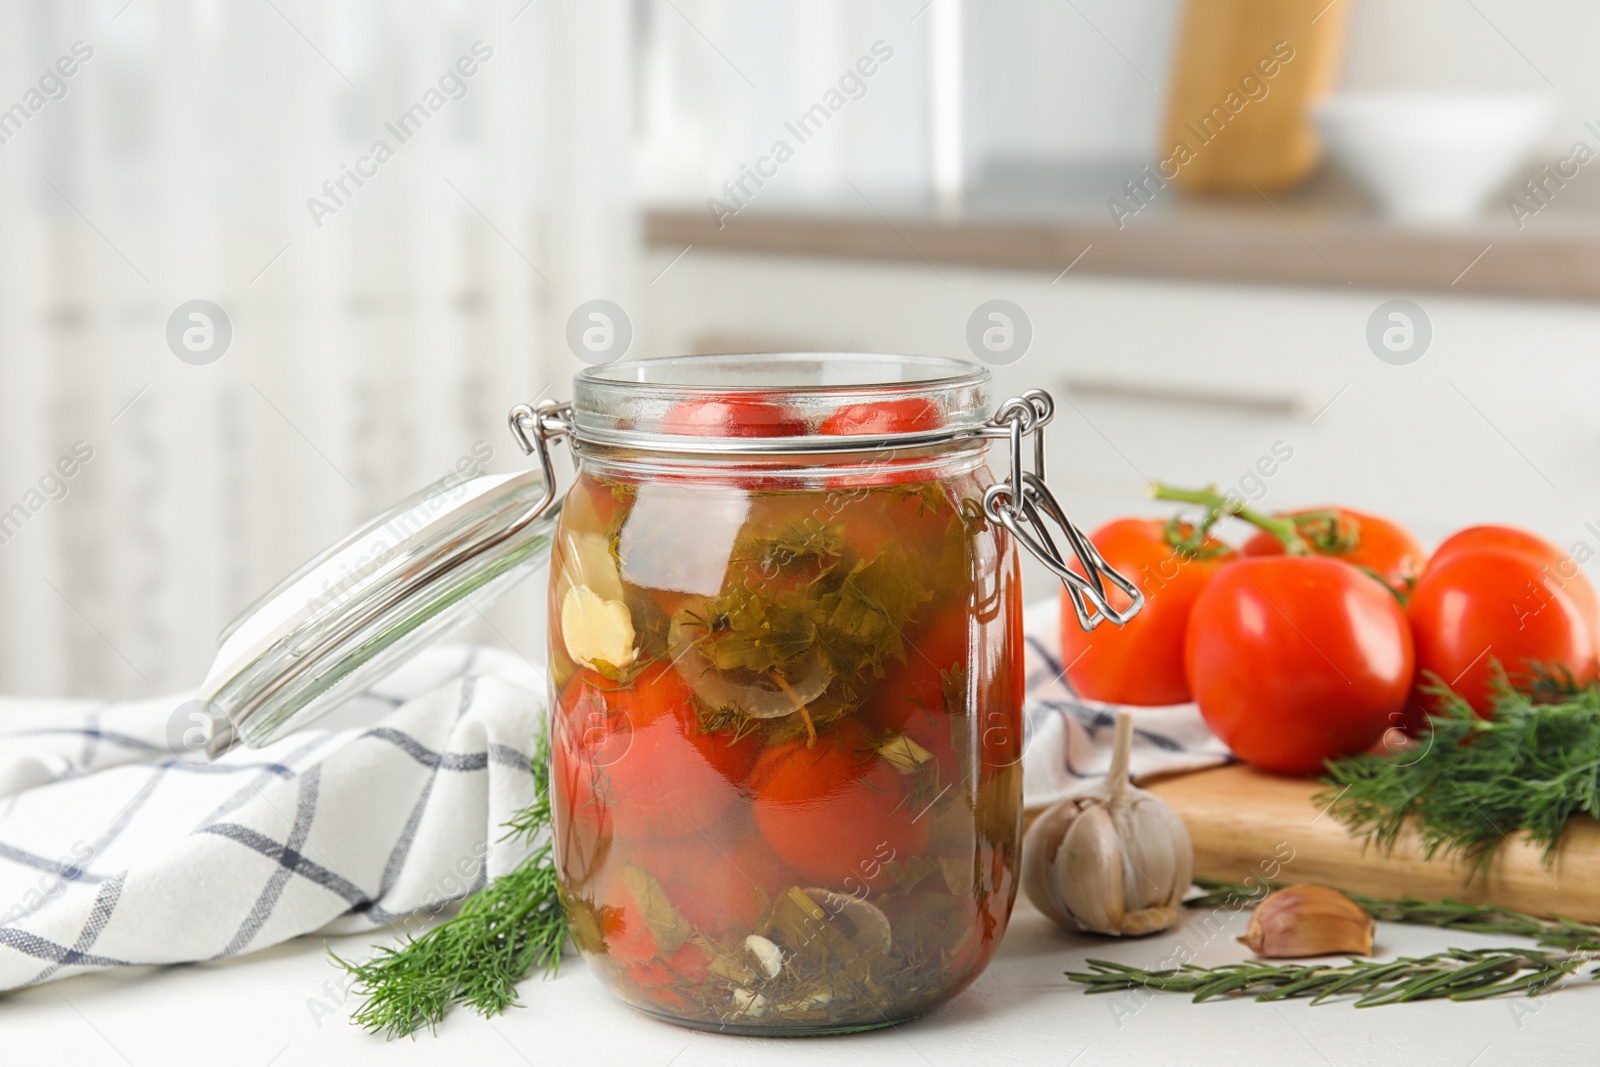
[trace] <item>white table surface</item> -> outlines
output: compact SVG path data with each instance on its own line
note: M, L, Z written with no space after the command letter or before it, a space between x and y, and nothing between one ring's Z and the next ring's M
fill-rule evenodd
M339 980L319 938L306 938L226 962L68 979L0 998L0 1064L135 1067L199 1064L233 1067L382 1064L581 1064L737 1067L826 1062L864 1063L879 1067L1000 1067L1013 1064L1096 1065L1438 1065L1445 1067L1593 1064L1600 1032L1600 984L1581 981L1548 997L1459 1004L1433 1002L1357 1010L1346 1004L1224 1002L1195 1005L1179 994L1085 996L1061 974L1091 956L1110 956L1129 963L1156 963L1185 935L1115 943L1060 933L1022 902L995 962L971 989L931 1017L894 1029L836 1038L753 1039L694 1032L664 1024L622 1007L572 958L554 981L530 980L521 987L525 1005L491 1021L455 1010L435 1035L385 1043L350 1026ZM1377 951L1391 956L1507 942L1503 939L1386 924L1379 927ZM1242 913L1208 941L1193 923L1187 937L1202 964L1245 958L1234 938L1246 925ZM340 955L360 955L374 937L337 939Z

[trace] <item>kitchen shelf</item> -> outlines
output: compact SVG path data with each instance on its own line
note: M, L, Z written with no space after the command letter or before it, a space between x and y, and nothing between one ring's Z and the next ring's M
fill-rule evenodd
M756 199L720 224L704 204L657 204L645 211L645 241L654 247L905 262L1037 272L1111 275L1412 292L1438 292L1566 300L1600 299L1600 202L1573 182L1519 230L1499 195L1478 222L1443 228L1405 228L1377 218L1354 190L1335 176L1325 176L1292 193L1205 200L1159 189L1137 213L1117 226L1105 201L1138 171L1131 166L1015 174L985 182L958 211L938 211L929 201L851 190L848 200L779 202Z

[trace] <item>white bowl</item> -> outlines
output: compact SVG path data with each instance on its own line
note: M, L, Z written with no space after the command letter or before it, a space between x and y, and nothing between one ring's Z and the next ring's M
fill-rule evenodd
M1350 92L1333 96L1314 106L1311 113L1333 158L1361 184L1390 218L1406 222L1443 223L1469 220L1479 216L1487 199L1511 177L1545 132L1561 100L1557 94L1543 91L1401 91Z

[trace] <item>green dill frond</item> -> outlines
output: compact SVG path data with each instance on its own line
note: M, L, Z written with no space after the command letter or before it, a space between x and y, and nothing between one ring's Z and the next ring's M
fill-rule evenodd
M567 926L559 900L556 868L551 845L547 838L517 867L465 901L455 916L418 937L407 936L399 947L381 947L370 960L356 964L329 953L354 978L353 992L363 1000L351 1017L361 1027L389 1038L408 1036L425 1027L432 1031L455 1004L465 1004L484 1016L499 1014L518 1002L517 984L538 968L551 975L558 968ZM547 834L551 823L548 734L540 735L532 765L539 792L535 802L508 821L505 839L519 838L532 842Z
M1548 863L1567 821L1575 814L1600 815L1600 687L1575 687L1557 671L1535 671L1527 693L1514 690L1501 674L1490 719L1479 718L1461 698L1439 683L1428 688L1443 706L1413 748L1382 756L1363 754L1329 763L1326 790L1315 799L1355 834L1384 850L1391 850L1410 818L1416 816L1425 855L1460 856L1475 874L1484 872L1500 843L1521 830L1543 849Z

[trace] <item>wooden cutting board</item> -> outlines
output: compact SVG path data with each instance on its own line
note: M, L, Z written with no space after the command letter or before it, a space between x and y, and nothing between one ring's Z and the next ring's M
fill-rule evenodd
M1321 788L1317 782L1270 775L1239 764L1176 777L1145 786L1165 799L1185 820L1195 845L1196 874L1238 882L1251 875L1293 882L1317 882L1368 895L1443 898L1492 903L1543 916L1565 916L1584 921L1600 921L1600 822L1583 816L1571 820L1550 867L1541 862L1542 850L1516 835L1501 845L1487 873L1466 881L1466 868L1440 857L1424 861L1414 828L1403 833L1392 854L1366 847L1311 800Z

